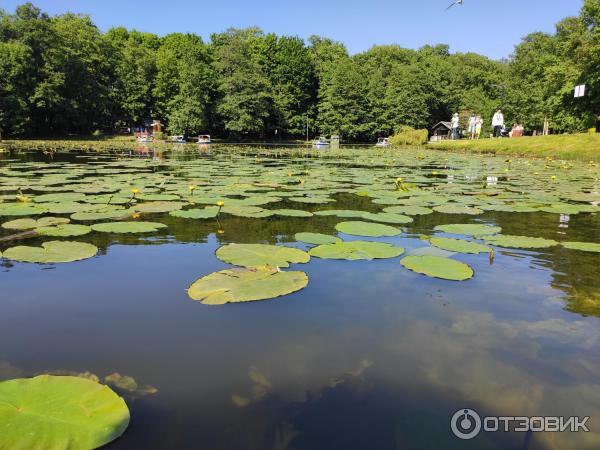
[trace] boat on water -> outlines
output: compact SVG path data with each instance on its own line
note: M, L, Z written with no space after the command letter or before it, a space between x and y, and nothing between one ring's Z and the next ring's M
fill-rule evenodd
M389 138L385 138L381 137L379 139L378 137L378 142L374 145L377 147L390 147L391 145Z
M197 143L200 144L209 144L211 143L211 139L210 135L199 135L198 138Z
M171 143L175 143L182 144L186 143L185 137L182 135L178 135L174 136L170 136L169 138L169 142Z
M325 137L319 137L319 138L313 141L313 148L325 148L329 146L329 144Z
M154 141L154 140L153 136L149 135L145 135L137 137L136 141L139 143L150 143Z

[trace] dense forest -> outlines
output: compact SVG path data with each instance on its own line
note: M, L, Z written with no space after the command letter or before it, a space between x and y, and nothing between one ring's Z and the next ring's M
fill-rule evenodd
M577 132L590 127L600 111L600 0L584 0L580 15L562 20L553 34L537 32L524 37L508 60L496 61L474 53L451 53L447 45L426 46L416 51L395 45L376 46L363 53L350 55L343 44L323 37L311 36L307 42L299 37L270 35L256 28L232 29L211 36L210 42L204 42L198 35L174 33L163 37L116 27L102 34L88 16L69 14L50 16L29 3L19 6L13 14L0 10L0 125L6 134L17 136L45 136L89 133L97 130L108 132L137 124L144 118L160 118L171 133L191 136L205 132L224 137L273 139L303 138L308 123L310 135L339 133L345 140L368 140L393 133L401 125L424 129L460 110L462 118L472 112L481 114L488 128L495 108L502 107L509 122L520 121L529 132L541 128L546 117L553 132ZM574 99L573 92L575 85L587 84L586 98Z

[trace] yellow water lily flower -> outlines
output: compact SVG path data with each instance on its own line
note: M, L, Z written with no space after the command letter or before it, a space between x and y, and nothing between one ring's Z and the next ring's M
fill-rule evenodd
M193 191L197 189L197 186L195 185L189 185L188 188L189 190L193 192Z
M220 200L216 202L216 205L220 207L223 207L225 203L223 203L225 202Z
M222 229L218 229L217 232L220 236L221 235L225 234L225 230Z
M141 214L139 213L135 213L131 215L132 219L136 219L140 218Z
M134 189L131 189L131 193L134 195L136 195L140 193L140 190L136 188L132 188Z

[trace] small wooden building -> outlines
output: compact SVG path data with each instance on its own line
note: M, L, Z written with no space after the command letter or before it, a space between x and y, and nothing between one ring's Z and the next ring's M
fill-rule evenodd
M430 137L430 142L435 142L445 140L451 138L452 126L451 122L441 121L432 127L430 131L431 136Z

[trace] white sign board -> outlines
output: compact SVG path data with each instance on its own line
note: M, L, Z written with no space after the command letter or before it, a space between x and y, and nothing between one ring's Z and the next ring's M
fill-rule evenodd
M575 89L575 98L585 97L585 91L586 85L577 85Z

